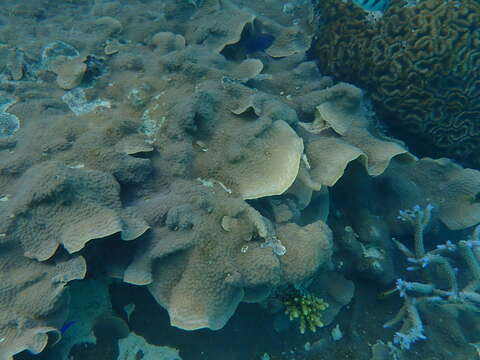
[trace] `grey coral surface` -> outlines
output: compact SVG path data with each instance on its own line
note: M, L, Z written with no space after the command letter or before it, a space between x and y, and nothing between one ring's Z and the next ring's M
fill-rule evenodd
M319 17L308 0L71 0L65 1L27 0L0 3L0 360L227 359L235 360L426 359L476 359L480 346L479 294L480 256L479 232L471 229L480 222L480 170L463 168L450 159L419 159L399 141L390 137L363 90L322 75L308 55ZM329 305L320 312L321 327L301 335L298 321L288 319L285 303L290 296L320 298ZM418 244L418 229L402 220L406 214L427 208L432 211L420 230L425 254L412 251ZM426 270L406 271L409 266L429 263L424 256L437 254L436 245L456 250ZM404 300L406 285L440 297L441 304L425 304L417 292ZM382 327L398 314L400 329ZM453 266L459 290L452 289Z

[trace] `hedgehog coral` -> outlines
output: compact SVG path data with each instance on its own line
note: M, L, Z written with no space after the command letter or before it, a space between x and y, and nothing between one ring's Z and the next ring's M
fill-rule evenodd
M425 0L414 6L408 6L405 0L394 0L382 18L375 22L369 21L368 14L354 4L333 0L317 2L323 20L315 49L322 72L363 87L369 91L379 113L397 134L406 140L412 135L423 140L408 144L415 150L429 156L443 156L452 157L470 164L479 164L480 136L480 89L479 85L480 65L479 47L480 41L480 4L474 0L459 1Z

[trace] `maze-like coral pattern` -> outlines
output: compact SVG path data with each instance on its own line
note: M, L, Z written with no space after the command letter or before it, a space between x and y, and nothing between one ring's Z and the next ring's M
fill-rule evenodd
M408 6L405 0L394 0L382 18L375 21L364 11L353 4L335 0L322 0L319 4L322 21L315 50L322 72L356 84L370 91L378 111L398 134L420 137L422 145L420 149L432 156L447 156L472 163L480 164L480 142L480 3L475 0L455 1L433 0L420 0L416 6Z

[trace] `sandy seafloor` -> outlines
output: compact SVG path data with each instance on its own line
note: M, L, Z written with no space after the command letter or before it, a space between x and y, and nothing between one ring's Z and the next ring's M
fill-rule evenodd
M145 101L166 87L155 82L167 76L150 63L155 63L155 57L182 48L182 40L169 38L164 53L153 53L152 37L159 32L183 33L183 22L204 6L203 1L167 0L95 1L93 0L48 1L48 0L0 1L0 55L2 74L0 78L2 104L13 96L16 102L6 109L18 117L20 129L15 129L15 121L1 117L10 125L2 128L1 157L5 151L22 155L1 166L9 174L0 184L2 191L11 192L17 179L27 169L48 160L63 161L74 169L76 150L88 167L112 173L121 184L121 204L135 204L140 199L147 198L178 175L188 161L179 156L179 165L175 165L175 153L186 150L181 146L170 153L164 149L152 151L149 145L129 144L136 159L150 159L154 169L151 174L145 163L135 163L114 156L102 158L116 144L102 144L102 136L91 135L91 143L83 138L83 144L77 148L73 144L80 136L97 127L110 131L115 140L122 139L121 119L143 125L143 135L155 146L157 127L145 121ZM145 338L148 343L178 349L182 360L376 360L376 359L394 359L393 354L383 357L372 356L372 346L380 341L390 342L398 328L384 329L383 324L394 317L403 302L397 295L378 296L395 283L387 281L382 284L357 275L351 268L343 271L346 279L353 281L356 290L349 304L339 307L338 313L327 326L300 335L295 323L279 332L274 325L275 315L268 311L268 304L242 303L221 330L206 329L188 331L171 326L168 312L157 303L145 286L128 285L116 279L109 285L111 313L128 323L129 331ZM450 333L450 326L442 326L443 318L430 315L424 325L428 328L429 339L418 341L398 359L438 360L446 359L472 360L480 358L475 347L468 344L480 342L478 313L469 314L462 331ZM280 28L296 21L309 37L315 30L315 14L307 21L289 13L286 20L275 19L287 3L296 3L291 12L305 15L300 8L308 9L310 2L266 1L232 1L240 7L250 7L268 17L272 15ZM107 334L99 334L96 343L78 344L73 347L68 358L72 360L117 360L118 342ZM119 241L113 234L105 240L92 241L80 252L88 260L87 278L103 279L109 271L101 267L105 255L107 259L113 255L105 250ZM81 58L89 66L82 70L82 64L67 64L67 69L46 70L45 46L59 40L72 46L58 51ZM87 99L75 108L75 103L69 107L63 95L77 87L84 87ZM48 349L37 355L25 351L14 356L14 359L64 360ZM220 70L237 74L246 72L244 82L261 72L254 68L236 69L229 65ZM250 55L244 55L248 48L234 48L225 52L233 62ZM183 18L169 18L168 26L162 23L164 12L181 14L180 10L173 11L176 5L189 13ZM308 50L302 40L285 52L287 57ZM396 268L404 268L405 260L399 252L389 253ZM347 257L334 245L333 266L339 266ZM140 90L139 105L123 106L131 100L131 90L134 87ZM75 340L80 314L68 315L77 322L65 331ZM330 213L340 212L343 187L333 196L337 200ZM256 56L264 60L264 66L275 77L275 66L268 67L268 55L262 50ZM215 52L215 44L199 55L198 63L209 62L208 51ZM446 233L445 225L437 221L432 227L435 235ZM123 307L134 303L135 309L129 318ZM333 341L332 330L341 329L342 337ZM300 115L300 121L312 121L308 111ZM141 350L127 360L142 360ZM195 30L186 35L187 43L195 39ZM66 256L66 250L54 249L55 256ZM182 137L172 132L172 136L180 145ZM169 69L182 68L172 60ZM265 20L265 29L272 31L274 27ZM211 59L212 69L221 61ZM171 97L190 97L180 92ZM174 175L161 176L171 168ZM185 68L196 76L195 67ZM168 153L168 161L164 161L162 151ZM406 234L402 240L409 241L411 234ZM197 76L208 76L210 69ZM455 235L457 239L471 231ZM95 243L102 249L99 256ZM73 146L73 153L64 156ZM283 55L282 48L274 50ZM94 106L90 113L84 109ZM226 40L234 44L239 40Z

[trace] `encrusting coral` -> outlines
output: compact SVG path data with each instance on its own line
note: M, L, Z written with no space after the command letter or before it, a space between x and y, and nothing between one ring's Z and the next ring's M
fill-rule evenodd
M334 0L317 1L321 20L315 52L323 72L367 89L376 105L376 110L398 133L420 137L421 141L410 142L411 146L423 151L428 156L447 156L479 164L480 124L479 80L480 76L480 58L479 54L480 34L480 4L476 0L456 1L430 0L419 1L412 5L403 0L392 1L382 17L376 21L370 21L367 13L353 3Z
M90 240L100 238L122 231L123 240L131 240L141 235L148 227L144 221L128 214L121 207L119 195L119 186L112 175L93 170L72 169L56 162L44 162L28 170L19 180L15 195L9 200L2 203L0 207L2 211L0 215L0 230L7 240L13 240L23 247L25 256L42 261L49 259L53 256L60 244L71 253L81 250Z
M69 38L82 52L82 56L71 46L48 38L55 31L37 31L40 38L23 37L24 45L5 37L5 27L0 29L0 35L13 53L32 52L16 65L2 55L0 62L10 69L2 109L21 119L21 128L7 128L0 140L0 277L0 297L14 312L0 312L0 356L8 358L26 349L41 352L49 339L57 340L68 309L74 317L76 305L68 302L67 282L84 279L87 268L93 278L105 270L125 283L144 286L169 315L171 325L186 330L223 328L241 302L262 303L282 289L302 285L309 289L284 300L288 314L277 314L289 323L286 315L299 322L301 332L313 331L334 321L339 312L354 297L354 284L342 275L349 263L340 264L330 227L332 217L345 215L343 225L351 225L350 250L362 253L361 262L372 273L383 266L385 283L393 277L388 260L394 257L382 247L391 237L384 214L391 215L394 201L383 192L385 184L409 184L438 210L438 217L454 229L474 224L480 213L476 202L478 172L463 169L445 160L418 160L399 142L384 135L368 107L361 89L322 75L315 62L306 56L312 37L313 6L308 0L293 8L291 2L272 2L217 0L193 1L163 0L160 8L152 8L150 2L136 0L83 2L74 9L83 13L80 32L69 32ZM247 44L258 35L271 36L273 42L260 50ZM339 189L357 205L349 208L335 197ZM364 180L354 184L353 168L365 175L374 190ZM32 46L45 56L34 64ZM138 314L152 310L138 304ZM80 300L70 285L71 297Z
M390 220L390 228L405 227L395 221L399 209L411 208L417 204L425 206L429 203L436 207L435 215L450 229L455 230L464 229L477 224L480 220L480 205L476 198L480 192L480 171L462 167L452 160L444 158L437 159L423 158L415 162L409 163L393 161L390 167L381 175L372 181L377 184L382 186L384 190L377 200L377 206L383 208L382 214Z
M2 238L0 257L0 299L2 303L2 311L0 311L0 360L11 360L12 356L26 349L35 354L41 353L47 345L58 342L61 338L60 328L68 315L68 306L70 299L67 284L73 280L84 278L87 270L85 258L79 256L70 258L58 259L49 263L42 263L24 256L20 248L15 248L14 241Z
M310 183L314 184L315 190L319 189L321 185L332 186L341 178L348 164L357 159L362 163L369 175L376 176L384 172L392 159L400 157L410 161L416 159L401 144L378 133L374 127L371 119L367 114L363 100L362 90L352 85L344 83L340 83L316 92L317 105L315 111L315 118L312 123L298 122L301 126L298 130L305 142L305 152L308 163Z
M259 302L268 297L271 291L278 286L295 283L310 277L321 267L329 264L332 248L331 233L327 225L320 221L302 227L292 224L275 226L241 199L231 197L220 185L197 182L179 182L166 194L160 194L155 198L138 205L138 210L145 214L153 230L139 241L134 259L125 271L124 281L139 285L148 285L149 290L157 301L168 310L172 325L188 330L203 328L218 329L222 328L234 312L240 302Z

